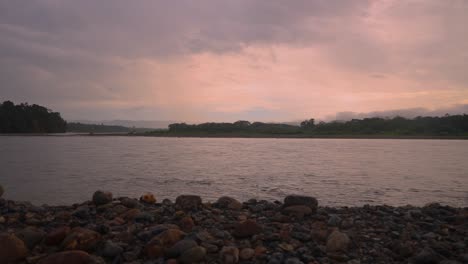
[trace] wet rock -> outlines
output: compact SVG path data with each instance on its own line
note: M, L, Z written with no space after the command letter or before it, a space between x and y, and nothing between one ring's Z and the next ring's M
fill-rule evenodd
M15 235L23 241L29 249L33 249L37 244L41 242L45 235L45 232L37 228L33 227L28 227L26 228L21 230L15 233Z
M151 193L147 193L143 194L140 198L140 201L148 204L152 204L156 203L156 199L154 195Z
M175 202L176 207L177 207L183 210L189 211L194 210L198 210L202 205L202 200L200 196L194 195L181 195L176 198L176 204Z
M69 251L65 251L52 254L40 260L37 264L91 264L95 263L92 258L87 252L76 250L73 250Z
M341 232L337 230L334 230L329 236L327 240L326 247L327 252L346 252L350 243L350 239L349 238L346 234Z
M113 196L111 192L104 191L98 190L93 195L92 200L94 204L98 206L100 205L104 205L109 203L112 202Z
M193 228L195 225L193 220L192 217L188 216L182 218L179 225L180 225L180 228L185 232L191 232Z
M152 258L156 258L164 256L165 252L179 241L185 237L185 233L177 229L169 229L152 238L150 242L147 244L146 249L147 255Z
M224 197L221 197L217 200L216 205L217 207L225 209L238 210L242 209L242 203L235 199L227 196L222 196Z
M138 200L130 198L125 197L120 200L120 201L122 205L128 208L136 208L140 205L139 204Z
M172 247L167 250L166 255L168 257L172 258L176 258L180 256L184 252L194 247L198 246L198 245L194 240L190 239L183 239L174 244Z
M262 227L254 220L248 219L248 220L238 223L235 227L233 234L235 237L242 238L249 237L259 233L262 231Z
M204 260L206 255L206 249L202 247L198 246L196 246L189 249L182 253L183 254L179 257L178 262L183 263L196 263L200 262Z
M245 260L249 260L253 258L255 254L255 250L251 248L245 248L241 250L239 254L240 259Z
M312 214L313 211L312 210L309 206L301 205L291 205L293 206L289 206L282 209L282 212L287 215L291 215L296 217L298 218L302 218L306 215L308 215Z
M237 247L227 246L226 246L222 248L220 252L220 259L221 263L230 264L239 262L239 251Z
M140 222L153 222L154 220L154 218L152 214L148 212L141 212L135 216L134 220Z
M77 227L72 229L62 243L62 248L65 250L81 250L85 251L92 250L101 239L101 235L95 231L85 228Z
M309 196L293 195L288 195L284 200L284 207L287 207L295 205L301 205L308 206L312 211L313 214L317 211L318 203L317 199L313 197Z
M297 258L289 258L283 263L288 264L305 264Z
M15 263L23 259L27 256L28 250L24 242L13 234L0 234L0 263Z
M70 227L66 226L62 226L64 227L59 227L51 231L45 236L44 241L45 244L50 246L59 245L63 241L70 231Z
M134 208L133 208L118 216L126 221L131 221L135 220L135 219L139 214L140 216L141 211L140 209Z
M335 215L331 215L328 221L328 225L333 227L337 227L341 225L342 220L339 216Z
M410 263L415 264L437 264L444 259L444 258L431 249L429 248L425 248L421 251L415 256L411 258Z
M102 256L111 258L115 257L119 255L123 252L123 248L113 241L107 240L104 244L102 250Z

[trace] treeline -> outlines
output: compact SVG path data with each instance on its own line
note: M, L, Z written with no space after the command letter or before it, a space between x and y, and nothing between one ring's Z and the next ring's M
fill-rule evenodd
M62 133L66 132L67 123L60 115L60 113L52 111L42 106L34 104L30 105L26 103L22 103L17 105L10 101L6 101L0 104L0 133Z
M133 131L132 128L130 128L122 126L111 125L97 124L85 124L77 122L71 122L67 124L67 132L86 133L129 133Z
M462 115L447 115L443 117L418 117L413 119L409 119L401 117L389 118L375 118L355 119L343 122L342 121L322 122L316 123L314 119L305 120L298 126L285 124L239 121L232 123L205 123L196 125L192 124L178 123L169 125L169 134L175 134L188 135L193 134L197 135L208 134L255 134L312 136L317 135L372 135L395 136L468 136L468 115L464 114Z

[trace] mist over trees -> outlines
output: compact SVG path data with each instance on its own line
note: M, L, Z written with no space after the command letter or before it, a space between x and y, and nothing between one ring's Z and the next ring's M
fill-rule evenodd
M42 106L34 104L30 105L26 103L22 103L17 105L10 101L6 101L0 104L0 133L62 133L66 132L67 123L60 115L60 113L52 111Z

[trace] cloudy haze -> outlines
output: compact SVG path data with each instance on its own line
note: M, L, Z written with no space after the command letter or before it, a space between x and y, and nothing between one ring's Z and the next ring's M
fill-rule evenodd
M284 1L280 0L134 1L55 0L33 1L0 0L0 99L42 104L62 113L66 119L104 120L111 119L208 121L232 121L240 119L277 121L296 120L308 117L324 118L340 112L366 113L394 109L447 109L468 103L468 1L460 0L368 0L310 0Z

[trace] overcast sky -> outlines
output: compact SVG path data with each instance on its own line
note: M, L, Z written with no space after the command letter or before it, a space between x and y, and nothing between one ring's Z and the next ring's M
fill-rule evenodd
M290 0L179 0L175 1L81 0L54 0L34 1L0 0L0 99L41 104L60 112L67 119L91 119L181 120L189 122L251 120L276 121L296 120L308 117L323 118L339 112L369 112L413 108L439 109L468 104L468 0Z

